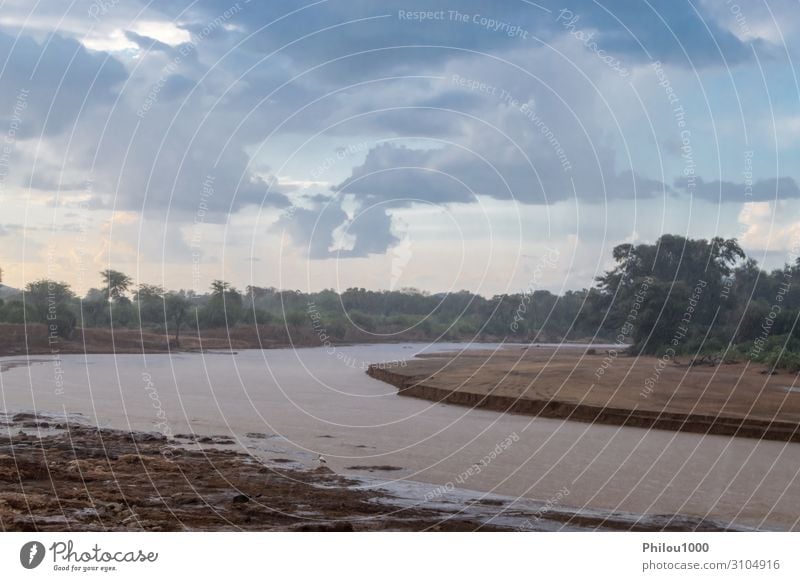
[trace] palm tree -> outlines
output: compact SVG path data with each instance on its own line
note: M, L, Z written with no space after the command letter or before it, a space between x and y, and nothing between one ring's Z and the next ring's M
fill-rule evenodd
M108 269L100 272L105 286L105 291L108 299L117 302L124 298L126 293L132 284L132 278L123 273L112 269Z
M214 280L211 285L212 296L224 296L225 292L226 294L230 288L230 283L220 280Z

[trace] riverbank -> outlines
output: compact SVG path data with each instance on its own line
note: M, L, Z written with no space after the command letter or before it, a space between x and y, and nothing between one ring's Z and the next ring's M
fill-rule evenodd
M441 487L406 481L387 482L341 477L325 467L306 470L287 468L288 459L263 460L231 449L219 449L233 443L225 437L194 437L182 434L170 440L159 434L100 429L50 416L20 413L2 416L0 435L0 531L363 531L546 531L569 530L697 531L748 530L710 520L678 515L655 515L575 509L546 502L484 494L455 488L443 493Z
M49 336L47 326L39 324L0 324L0 356L83 354L129 354L191 352L229 350L323 347L330 349L355 344L374 344L436 341L437 337L427 337L417 329L397 334L388 342L385 337L352 328L345 339L335 339L326 335L321 336L309 325L288 328L283 323L266 325L242 325L229 328L184 330L177 343L174 334L134 328L101 328L77 328L69 339ZM498 341L494 336L482 337L482 342L492 343Z
M97 354L126 354L192 352L220 350L259 349L290 347L320 346L318 337L301 334L289 336L286 330L273 325L235 327L231 329L211 329L184 331L176 343L174 335L145 329L111 328L77 328L68 339L60 337L51 337L46 326L37 324L22 325L0 324L0 356L36 355Z
M468 518L455 518L445 512L409 507L394 507L385 491L357 489L357 482L338 476L323 466L315 470L288 469L279 462L263 463L246 454L214 448L214 438L204 438L208 445L178 445L158 434L115 431L60 423L30 414L17 414L4 422L7 435L0 435L0 531L84 531L281 530L286 531L473 530L484 524ZM500 530L490 525L485 530Z
M692 366L673 359L668 360L651 357L628 357L612 351L582 348L550 348L531 346L524 348L508 348L495 351L476 350L459 353L440 353L414 359L401 368L383 365L370 366L366 373L398 388L398 394L439 402L549 418L615 425L795 442L800 442L800 396L796 374L768 374L764 368L731 363L719 366Z

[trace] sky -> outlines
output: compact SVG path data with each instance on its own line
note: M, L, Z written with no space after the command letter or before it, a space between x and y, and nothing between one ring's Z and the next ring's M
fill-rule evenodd
M611 249L622 242L653 243L662 233L738 239L748 253L769 269L795 259L800 247L800 87L794 62L799 61L800 4L789 0L675 0L443 1L348 0L263 2L240 0L73 0L5 0L0 9L0 264L6 285L18 288L43 277L69 282L79 293L100 285L98 271L111 266L147 283L204 292L212 280L307 291L325 288L419 289L431 292L466 290L486 295L544 289L556 292L584 288L612 264Z

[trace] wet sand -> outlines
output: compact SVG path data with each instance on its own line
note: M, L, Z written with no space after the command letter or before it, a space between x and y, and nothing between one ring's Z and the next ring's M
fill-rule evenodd
M396 386L400 394L434 401L536 416L585 422L795 442L800 442L800 390L797 373L768 373L763 366L742 363L717 365L692 365L677 358L633 357L606 349L561 347L532 347L431 354L416 358L403 367L379 365L370 366L367 374Z

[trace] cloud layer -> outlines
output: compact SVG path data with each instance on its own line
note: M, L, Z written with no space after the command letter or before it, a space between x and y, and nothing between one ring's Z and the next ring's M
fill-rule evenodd
M8 231L33 216L46 223L50 212L133 212L148 223L160 223L176 253L188 253L192 229L220 227L232 245L230 224L240 219L248 223L250 238L228 252L250 253L284 234L299 254L311 261L366 259L385 255L403 241L397 215L413 218L427 207L484 209L488 200L512 213L522 205L545 217L559 203L604 208L621 203L655 208L685 201L735 205L797 198L797 141L788 140L774 119L790 118L799 95L786 81L796 51L791 19L798 7L788 2L734 8L709 2L505 2L500 5L477 0L429 3L342 1L264 3L226 0L158 1L147 3L10 3L0 21L0 124L9 144L0 165ZM578 233L564 223L551 223L539 237L573 242ZM137 260L157 261L150 244L126 240L144 253ZM716 227L736 230L735 208ZM582 243L597 246L600 241L581 236ZM206 247L205 258L224 254ZM601 228L595 236L608 236L612 228ZM31 199L39 209L28 213Z

